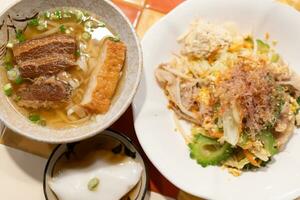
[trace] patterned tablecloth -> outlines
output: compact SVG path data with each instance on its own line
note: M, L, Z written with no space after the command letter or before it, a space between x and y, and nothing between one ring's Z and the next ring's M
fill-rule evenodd
M0 130L3 130L0 136L0 175L1 179L6 177L8 181L4 183L0 181L0 193L3 194L4 184L20 184L15 186L14 188L20 188L20 199L29 199L33 200L42 198L39 196L35 197L30 194L22 194L21 187L24 187L24 192L28 186L30 190L42 190L41 185L42 179L41 175L45 161L55 146L30 140L19 135L7 129L0 123ZM140 38L142 38L145 32L158 20L179 4L185 0L113 0L113 2L123 10L135 27ZM181 200L190 200L197 199L182 192L163 177L151 163L144 154L149 168L150 182L150 190L163 195ZM138 145L138 144L133 125L132 107L130 107L126 112L111 128L126 134ZM35 185L34 186L27 184L20 185L21 183L26 183L27 180L15 180L15 183L11 182L11 177L18 177L18 175L26 173L33 177ZM282 0L282 2L287 3L300 11L300 0ZM153 193L152 195L152 199L170 199ZM4 3L8 5L11 0L0 0L1 4ZM5 163L5 159L13 161L9 164ZM35 166L30 164L31 160L35 162ZM11 170L15 171L12 173L4 170ZM12 199L7 197L3 199Z

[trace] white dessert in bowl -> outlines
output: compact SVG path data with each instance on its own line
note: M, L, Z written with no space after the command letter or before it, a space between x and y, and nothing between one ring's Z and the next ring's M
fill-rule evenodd
M44 189L46 199L51 200L74 200L85 199L89 200L100 199L111 200L126 199L146 199L147 179L146 170L142 158L127 138L110 131L105 131L96 137L79 143L71 144L61 145L54 151L49 160L45 170Z

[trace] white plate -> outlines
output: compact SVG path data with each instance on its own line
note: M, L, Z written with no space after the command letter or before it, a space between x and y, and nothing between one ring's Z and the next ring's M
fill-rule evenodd
M177 52L179 47L176 43L176 38L187 29L190 22L199 17L212 21L222 22L227 21L234 21L243 32L251 32L256 36L262 37L268 31L272 38L278 41L277 49L285 59L296 71L300 72L300 14L295 10L279 3L267 0L262 1L242 0L189 0L182 4L151 28L145 36L142 42L144 54L144 77L134 102L135 129L139 140L149 158L164 176L181 189L196 196L212 199L232 200L249 199L275 200L294 199L300 195L300 133L295 133L284 151L275 156L275 161L267 167L256 172L243 173L240 177L234 177L219 167L211 167L203 168L190 159L188 148L180 135L176 133L171 111L167 109L167 100L155 81L154 72L159 63L169 61L172 52Z

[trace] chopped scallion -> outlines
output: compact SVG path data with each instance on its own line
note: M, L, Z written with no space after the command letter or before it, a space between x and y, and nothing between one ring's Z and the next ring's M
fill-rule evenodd
M40 20L38 27L37 25L37 30L42 31L47 30L48 26L47 21L43 20Z
M82 38L85 40L90 40L91 38L91 34L87 32L85 32L82 34Z
M79 20L80 22L83 21L84 16L83 12L79 10L75 10L74 13L78 22Z
M54 14L57 18L58 19L62 19L63 18L62 15L62 11L60 10L58 10L54 12Z
M29 26L33 26L31 27L35 26L38 26L39 24L39 20L36 18L35 18L31 20L27 23L28 25Z
M75 53L76 57L80 57L81 53L79 49L77 49Z
M35 123L36 123L41 120L41 119L40 115L36 114L30 114L28 117L29 120Z
M20 76L18 76L15 80L16 85L17 84L21 84L23 82L23 78Z
M120 37L121 36L117 35L113 37L109 37L109 39L115 42L119 42L120 41Z
M278 62L279 58L280 58L279 54L273 54L271 58L271 62Z
M96 178L92 178L88 183L88 189L91 191L95 191L97 189L97 185L98 186L100 181L99 180L99 179L95 177Z
M26 39L22 31L23 30L17 30L16 35L16 39L20 42L24 42Z
M12 81L16 80L17 76L18 76L18 72L17 72L16 68L12 68L11 70L7 71L7 75L8 79Z
M262 54L264 54L268 53L270 48L269 44L266 43L261 40L258 39L256 40L257 44L257 51Z
M104 22L100 21L98 23L98 27L105 27L106 25Z
M63 25L62 25L59 27L60 31L60 32L65 33L66 33L66 27Z
M46 124L47 124L45 120L42 119L40 120L36 123L42 126L46 126Z
M21 100L21 96L17 96L19 95L15 96L14 100L17 102Z
M8 71L12 69L13 69L13 64L10 62L6 62L5 65L5 69Z
M47 19L50 19L51 15L52 14L48 11L44 13L44 17Z
M13 89L11 83L8 83L4 85L3 90L6 96L11 96L13 92Z
M67 12L64 12L63 14L63 18L71 18L72 17L71 13Z
M297 101L298 105L300 105L300 96L299 96L296 101Z

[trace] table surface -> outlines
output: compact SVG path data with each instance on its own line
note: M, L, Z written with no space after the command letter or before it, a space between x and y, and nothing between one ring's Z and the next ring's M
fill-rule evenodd
M119 6L128 17L136 29L138 35L141 39L145 32L158 20L179 4L185 0L111 0L118 6ZM13 148L16 148L23 151L46 158L49 156L55 146L50 144L41 143L27 139L15 133L8 129L6 129L0 141L0 143ZM195 199L180 191L163 177L151 163L144 154L148 167L149 165L150 185L150 190L168 196L178 199ZM131 106L118 121L111 126L111 129L122 132L127 135L140 147L134 131L132 110ZM282 0L280 1L290 5L299 10L300 10L300 0Z

